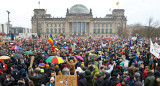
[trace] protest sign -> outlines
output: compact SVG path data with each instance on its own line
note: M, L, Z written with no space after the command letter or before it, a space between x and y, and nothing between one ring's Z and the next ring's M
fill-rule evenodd
M60 76L56 76L55 79L55 86L77 86L77 75L58 75Z

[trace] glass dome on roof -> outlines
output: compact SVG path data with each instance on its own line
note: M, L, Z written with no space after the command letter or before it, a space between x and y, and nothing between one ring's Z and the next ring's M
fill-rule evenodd
M77 4L73 6L72 6L69 11L69 13L74 14L89 14L89 10L83 5L81 4Z

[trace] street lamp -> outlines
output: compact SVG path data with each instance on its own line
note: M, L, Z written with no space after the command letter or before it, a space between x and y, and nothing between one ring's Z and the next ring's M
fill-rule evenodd
M7 31L7 35L9 32L10 27L9 24L10 26L9 16L10 12L8 10L6 11L8 14L8 20Z

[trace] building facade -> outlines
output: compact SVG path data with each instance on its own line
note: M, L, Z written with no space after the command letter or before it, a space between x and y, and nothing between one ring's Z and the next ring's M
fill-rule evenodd
M11 27L11 33L13 33L15 35L19 35L19 33L32 33L30 32L31 30L32 29L21 27Z
M31 20L32 22L32 31L33 33L37 33L41 35L46 35L50 34L58 36L58 35L62 34L66 36L84 36L101 37L99 36L106 37L117 37L117 28L121 26L121 27L125 28L126 26L127 20L124 14L124 9L114 9L112 12L112 14L108 14L103 18L93 18L92 9L88 10L85 6L80 4L76 4L69 9L67 9L66 16L65 18L55 18L50 16L52 15L46 13L45 9L34 9L34 15L33 15Z
M7 34L7 24L0 24L0 33L3 32L1 33Z

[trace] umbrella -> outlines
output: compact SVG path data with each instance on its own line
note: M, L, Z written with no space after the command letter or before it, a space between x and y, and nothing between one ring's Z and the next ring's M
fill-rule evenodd
M89 57L92 58L98 58L100 57L94 54L90 54Z
M60 52L64 53L68 53L69 52L63 50Z
M18 42L17 45L19 45L19 46L23 44L20 42Z
M120 48L123 46L119 45Z
M45 64L43 63L39 63L39 66L44 67Z
M25 51L24 54L29 55L33 55L33 52L31 51Z
M4 56L8 54L3 50L0 50L0 56Z
M22 50L22 48L18 46L14 46L10 49L13 50Z
M24 54L24 51L20 50L19 50L15 53L18 54Z
M80 60L84 61L84 60L81 56L77 55L75 55L75 57L80 59Z
M128 43L126 43L123 45L128 45Z
M14 57L19 59L23 59L23 55L19 54L14 54Z
M77 44L75 43L72 44L77 46Z
M107 49L110 47L105 46L102 48Z
M26 48L28 51L32 49L31 47L26 47Z
M51 63L58 63L56 64L64 63L64 61L61 57L55 56L50 56L46 61L46 62Z
M0 56L0 59L10 59L10 57L8 56Z

